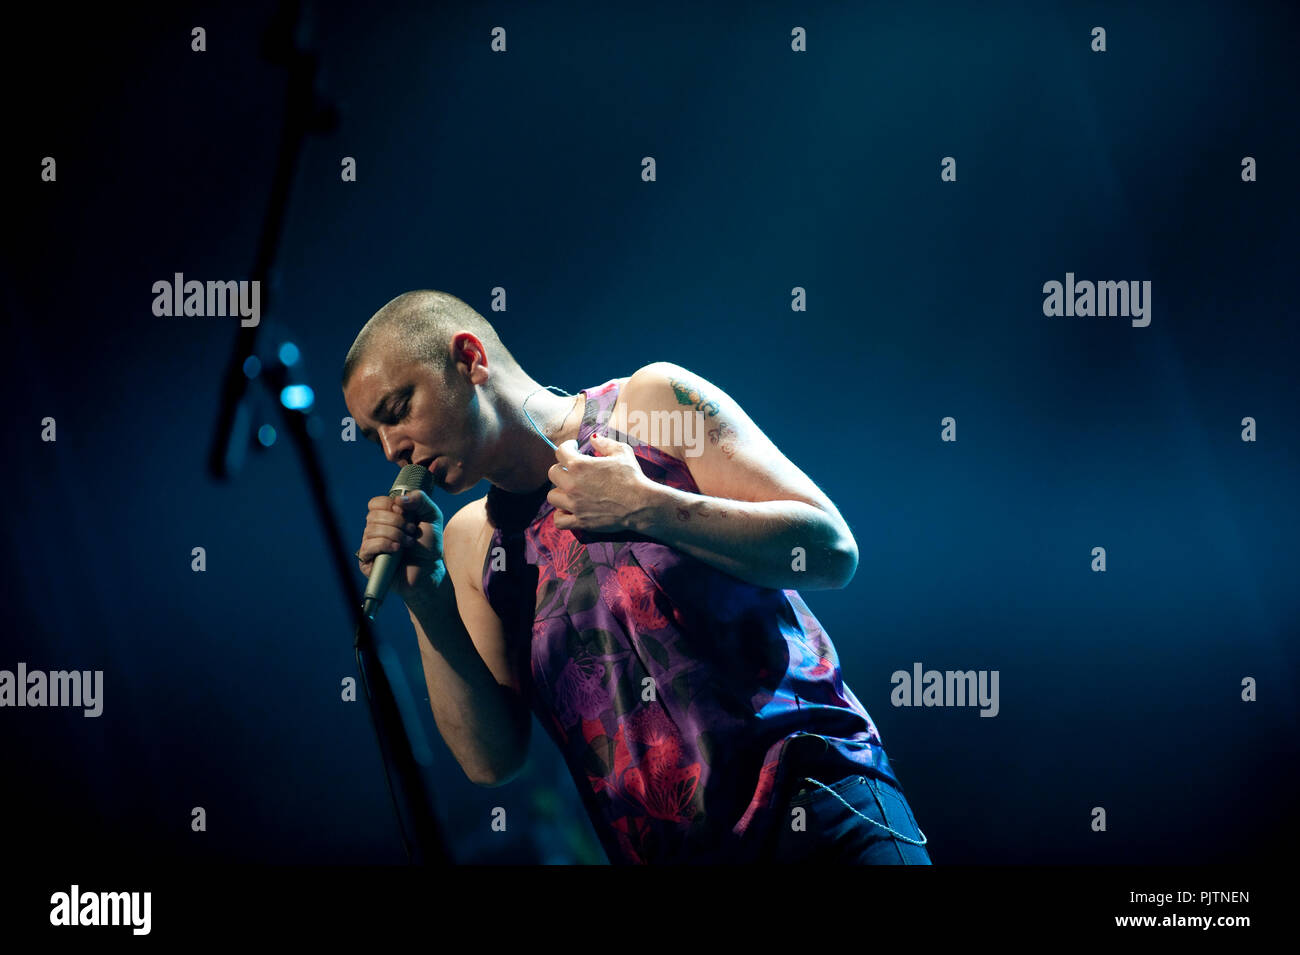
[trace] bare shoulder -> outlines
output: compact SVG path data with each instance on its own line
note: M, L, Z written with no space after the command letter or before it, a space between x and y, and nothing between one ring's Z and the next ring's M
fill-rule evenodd
M624 380L614 414L628 424L621 430L680 459L686 451L690 435L679 420L685 411L702 412L706 417L718 413L713 396L719 390L698 375L678 364L665 361L657 361L642 366Z
M453 514L446 523L444 530L444 536L475 537L476 531L487 525L486 512L486 503L487 499L486 495L468 503Z
M630 433L684 460L700 492L708 496L748 501L798 500L838 516L831 502L815 483L783 454L733 397L718 385L679 364L661 361L644 365L626 380ZM645 434L637 433L636 411L644 412Z
M446 522L443 533L443 550L448 569L456 578L462 575L479 590L476 574L469 573L470 569L481 566L493 531L486 517L486 495L469 503L454 513Z
M678 392L688 392L705 383L701 378L682 366L672 362L658 361L642 366L625 379L622 391L631 405L648 408L665 407L677 401Z

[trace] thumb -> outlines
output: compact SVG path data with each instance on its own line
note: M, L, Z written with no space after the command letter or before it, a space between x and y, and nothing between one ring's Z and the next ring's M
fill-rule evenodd
M394 498L395 502L402 506L404 514L421 522L440 520L441 515L439 510L425 492L418 490L411 490Z

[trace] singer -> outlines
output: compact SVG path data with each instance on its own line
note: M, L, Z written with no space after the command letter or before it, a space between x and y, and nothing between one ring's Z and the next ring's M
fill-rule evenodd
M391 300L366 323L344 359L343 398L359 429L393 464L425 466L437 487L456 495L487 479L490 491L447 520L424 492L372 498L357 559L368 577L379 554L402 555L393 583L414 626L436 725L469 779L485 787L506 784L523 768L533 713L560 749L612 864L776 862L929 864L925 840L869 714L842 679L837 652L798 591L845 587L857 570L857 544L836 507L723 390L679 365L660 361L571 395L554 395L527 374L483 316L450 293L414 290ZM707 440L692 441L683 415L693 415Z

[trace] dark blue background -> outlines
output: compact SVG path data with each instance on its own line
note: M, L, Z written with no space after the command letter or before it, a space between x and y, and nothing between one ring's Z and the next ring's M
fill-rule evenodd
M839 649L847 681L874 716L937 862L1243 862L1275 858L1297 797L1296 384L1296 13L1285 4L1041 5L656 4L618 9L595 3L314 8L324 90L343 110L336 134L309 139L298 163L263 344L288 334L301 348L324 428L316 443L350 547L359 542L368 498L387 489L395 471L368 443L339 441L341 361L362 323L389 298L412 287L450 290L487 315L536 379L576 392L659 359L680 362L726 389L836 503L856 533L862 563L846 590L804 593ZM237 319L153 317L154 280L247 278L270 187L286 74L257 51L271 8L13 14L7 47L4 438L8 615L0 668L105 670L105 715L87 720L76 710L0 710L8 848L155 859L273 862L398 862L403 859L365 704L339 702L340 680L354 674L350 629L298 458L284 442L251 458L236 482L216 484L203 467ZM381 636L399 652L440 815L459 861L602 861L566 771L538 726L527 776L499 790L471 786L435 732L407 614L392 600L381 613ZM1000 670L1001 713L891 707L891 672L925 668ZM1151 280L1153 322L1042 316L1043 282L1076 278ZM959 182L939 182L941 157L957 157ZM340 157L357 157L358 182L340 182ZM489 51L492 27L507 28L509 53ZM38 180L44 155L57 157L58 183ZM794 25L807 27L808 53L788 49ZM40 442L42 417L58 419L58 443ZM508 809L507 833L489 830L491 807ZM206 807L208 832L190 832L191 807ZM952 415L960 440L941 443L939 419ZM1107 548L1107 573L1089 571L1092 547ZM193 25L207 28L207 53L190 52ZM808 289L808 312L789 310L792 287ZM1258 159L1259 182L1240 182L1245 155ZM1095 25L1108 29L1107 53L1088 49ZM1259 680L1258 703L1239 700L1245 676ZM509 292L507 313L490 312L491 288ZM1107 809L1108 832L1090 831L1093 806ZM448 514L487 489L439 500ZM190 571L193 546L207 548L207 572ZM658 160L658 182L639 179L645 155ZM1258 442L1239 440L1246 415L1258 420Z

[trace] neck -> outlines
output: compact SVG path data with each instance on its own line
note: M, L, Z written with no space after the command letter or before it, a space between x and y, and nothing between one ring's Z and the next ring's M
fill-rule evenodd
M498 450L497 460L486 476L491 483L511 493L524 493L536 490L548 481L548 472L556 462L556 453L538 434L525 415L523 405L527 399L527 411L539 429L557 445L578 437L586 404L582 394L568 397L549 391L526 375L522 375L517 382L510 382L502 389L496 417L500 425L496 443Z

